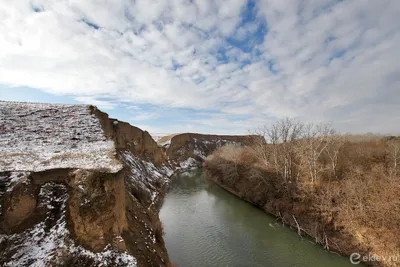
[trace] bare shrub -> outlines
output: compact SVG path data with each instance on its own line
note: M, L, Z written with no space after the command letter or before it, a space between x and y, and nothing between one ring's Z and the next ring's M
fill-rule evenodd
M285 183L296 181L297 182L307 173L310 177L310 183L313 184L318 180L319 175L326 167L320 164L319 160L328 147L331 141L335 140L333 137L335 133L329 124L307 124L291 119L286 118L278 121L270 125L258 128L253 133L264 137L268 144L262 144L258 142L253 143L252 146L255 152L264 165L274 169ZM337 153L333 150L334 146L331 146L331 163L336 170Z
M355 243L360 252L365 251L384 256L396 255L400 249L400 240L396 237L400 227L400 199L398 195L400 188L400 138L371 135L339 135L327 124L305 124L293 120L285 119L274 124L257 129L254 133L264 137L265 143L257 140L251 144L251 148L230 146L220 148L207 158L206 173L210 173L224 185L236 192L239 196L277 216L285 222L290 223L300 231L313 236L316 241L323 244L327 248L333 248L338 251L345 247L354 249ZM338 237L347 239L344 243L338 242Z
M257 163L257 158L251 150L247 147L240 146L232 144L228 144L219 148L211 155L206 159L206 163L209 169L213 169L222 174L223 181L229 184L235 184L240 177L240 172L243 171L243 166L251 167L256 161Z
M329 143L326 148L326 155L328 156L330 164L332 174L333 178L338 179L338 172L337 168L339 156L346 141L345 137L339 134L333 134L329 136Z
M398 174L398 170L400 165L400 138L391 138L388 142L388 150L390 161L390 165L389 169L390 175L395 176Z
M310 181L312 185L318 181L319 175L324 169L324 165L319 162L321 156L326 150L329 145L329 142L332 141L331 135L335 134L333 130L329 125L325 124L310 124L305 125L303 139L301 140L300 151L301 157L304 157L304 162L307 167L309 175L311 179Z
M259 135L264 137L267 143L265 145L258 143L252 145L255 152L267 168L273 168L279 175L282 180L286 183L296 177L296 170L295 172L296 164L296 150L297 140L301 139L304 126L304 124L300 122L286 118L287 119L279 120L271 125L267 125L259 128L254 131L254 134Z

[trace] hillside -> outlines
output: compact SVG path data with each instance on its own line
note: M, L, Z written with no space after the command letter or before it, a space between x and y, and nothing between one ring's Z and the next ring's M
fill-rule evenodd
M269 144L254 144L250 147L225 146L214 151L205 161L204 168L208 179L242 199L277 217L280 221L294 228L299 235L307 235L326 249L348 256L358 252L361 261L374 266L398 266L400 246L398 235L400 228L400 199L398 195L400 188L400 172L398 163L400 159L400 137L365 138L361 136L343 136L330 132L318 132L311 137L304 138L308 132L299 134L297 137L285 142L273 142ZM290 130L277 133L291 133L291 125L300 125L280 123ZM303 129L315 132L312 127L304 127ZM280 141L288 139L279 137Z
M94 116L90 116L88 106L82 105L67 105L61 106L46 104L30 104L22 103L0 102L0 127L1 131L0 142L0 150L2 155L0 162L3 171L43 171L58 168L77 168L90 169L109 168L109 172L117 172L123 167L115 158L116 151L112 140L105 138L99 119Z
M0 202L1 206L0 223L0 265L5 266L133 266L167 266L169 261L162 237L161 224L158 217L158 206L167 187L168 177L173 172L163 162L163 153L147 133L126 123L110 120L106 114L102 113L92 106L82 105L62 105L0 102Z
M226 136L191 134L180 134L163 138L170 145L163 147L156 143L149 133L127 123L110 118L94 106L7 102L0 101L0 265L5 266L166 266L170 264L163 238L163 231L158 212L170 181L169 177L176 171L182 171L200 165L206 156L218 147L228 143L245 144L249 137L243 136Z
M170 163L175 166L184 170L188 168L201 166L202 163L207 156L216 149L227 144L235 144L241 146L249 144L253 140L259 137L244 135L240 136L238 135L234 136L224 135L214 135L190 133L183 133L169 136L160 140L163 144Z

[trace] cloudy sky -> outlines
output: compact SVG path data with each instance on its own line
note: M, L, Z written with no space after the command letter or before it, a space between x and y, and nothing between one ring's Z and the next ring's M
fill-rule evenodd
M354 0L340 1L318 0L160 0L0 0L0 100L6 100L94 104L114 117L124 120L154 133L192 132L215 133L246 133L248 129L284 117L294 117L307 121L329 121L340 131L394 133L400 133L400 0Z

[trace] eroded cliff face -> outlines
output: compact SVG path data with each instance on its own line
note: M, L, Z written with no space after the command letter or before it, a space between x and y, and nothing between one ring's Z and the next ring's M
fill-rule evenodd
M113 265L120 261L126 265L137 265L137 259L130 254L121 237L122 233L127 230L127 221L125 217L125 204L122 171L117 173L106 173L76 169L54 169L49 171L30 173L21 173L9 172L1 174L1 197L2 213L0 219L1 243L0 241L1 254L0 263L4 266L87 266L93 264L99 266L105 263Z
M169 260L163 239L163 230L158 214L164 196L168 187L169 179L175 170L182 171L192 167L200 166L205 157L215 149L227 143L246 144L251 136L226 136L191 134L175 135L165 147L157 144L147 132L123 122L113 119L93 106L5 102L0 101L0 265L5 266L169 266Z
M208 155L217 148L229 143L231 144L246 145L250 143L253 139L259 137L246 135L240 136L218 135L211 135L191 133L176 134L169 140L163 142L162 146L166 149L166 153L171 163L179 168L186 169L192 167L199 167Z
M90 106L91 113L98 117L106 136L114 141L115 146L118 151L124 150L129 151L134 155L143 159L153 162L158 166L165 164L167 162L165 153L164 152L153 139L149 133L127 123L114 119L110 119L106 113L102 112L94 106Z
M169 261L162 236L162 230L158 215L159 205L168 183L168 176L172 172L165 163L165 157L162 151L147 133L126 123L108 119L107 115L90 106L82 105L56 105L0 102L0 265L5 266L167 266Z

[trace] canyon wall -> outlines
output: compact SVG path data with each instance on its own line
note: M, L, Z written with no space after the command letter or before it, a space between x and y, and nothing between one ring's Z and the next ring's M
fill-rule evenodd
M0 102L0 265L7 266L168 266L169 260L163 239L161 223L158 217L158 210L172 171L166 163L164 152L156 144L148 133L126 123L113 120L93 106L79 105L62 105Z
M163 229L158 214L172 174L176 171L181 171L200 166L207 155L217 148L229 143L245 145L255 136L224 136L187 133L173 136L163 145L157 144L149 133L127 123L113 119L94 106L7 102L0 101L0 265L5 266L168 266L170 263L163 239Z
M206 157L217 148L229 144L234 144L242 146L247 145L259 136L244 135L240 136L240 135L233 136L227 135L213 135L190 133L176 134L169 140L162 142L166 150L166 154L171 164L183 169L201 166Z

